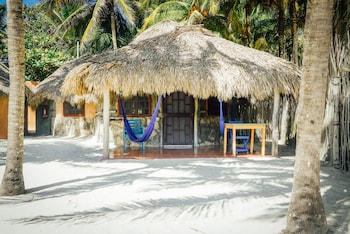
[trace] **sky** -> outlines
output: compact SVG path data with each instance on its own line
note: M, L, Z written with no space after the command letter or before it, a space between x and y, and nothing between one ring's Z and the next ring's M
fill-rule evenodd
M40 1L38 0L22 0L23 2L23 4L30 6L32 6L38 3ZM0 0L0 4L6 4L6 0Z

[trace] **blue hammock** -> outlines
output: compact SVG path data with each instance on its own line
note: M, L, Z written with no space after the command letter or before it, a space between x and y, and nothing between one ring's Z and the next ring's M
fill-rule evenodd
M223 114L223 108L222 101L220 98L220 133L222 137L224 134L224 128L225 120Z
M136 142L144 142L148 140L151 135L153 131L154 127L161 101L162 97L162 95L159 96L158 102L154 111L152 115L151 120L144 133L141 137L138 138L134 133L132 130L131 126L130 126L128 121L122 104L122 100L120 99L121 112L122 112L124 123L125 128L129 137L131 141Z

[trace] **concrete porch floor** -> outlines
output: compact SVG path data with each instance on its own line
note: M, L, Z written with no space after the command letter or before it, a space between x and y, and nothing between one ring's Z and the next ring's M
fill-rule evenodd
M116 148L110 151L110 159L159 159L182 158L233 158L233 156L230 152L224 155L223 150L223 145L215 145L211 146L202 146L193 148L183 149L169 149L154 147L146 147L143 153L141 147L127 147L125 154L122 146ZM245 157L243 158L259 157L263 157L260 152L261 144L257 143L254 147L253 154L239 153L237 155L238 158ZM279 156L295 156L295 148L291 146L283 146L279 145ZM265 157L271 157L271 142L266 142L266 153ZM227 147L230 149L230 146Z

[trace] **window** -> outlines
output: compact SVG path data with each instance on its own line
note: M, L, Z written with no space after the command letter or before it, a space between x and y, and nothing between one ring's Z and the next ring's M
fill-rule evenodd
M127 116L148 116L150 113L150 105L151 101L150 100L150 96L135 96L135 97L128 99L122 99L123 107L125 112ZM120 116L121 115L120 104L120 102L118 106L119 110L118 112Z
M73 107L69 102L64 102L63 105L63 112L64 116L84 116L84 112L85 106L78 107L74 105Z

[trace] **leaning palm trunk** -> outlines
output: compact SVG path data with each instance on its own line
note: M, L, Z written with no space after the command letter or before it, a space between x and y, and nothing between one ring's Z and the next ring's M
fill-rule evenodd
M305 33L303 72L300 90L299 107L297 121L298 132L297 136L296 155L294 177L292 193L287 216L287 224L284 233L316 233L321 234L327 232L327 222L320 190L320 169L319 150L321 146L323 122L325 109L326 96L329 71L329 55L331 42L332 28L332 9L333 1L327 0L321 0L317 1L308 1L307 6ZM319 22L323 22L321 26Z
M24 120L24 31L22 13L22 0L13 0L11 1L7 1L7 20L9 59L10 88L9 92L8 137L7 153L6 158L6 166L0 190L0 195L9 196L23 194L25 189L23 175L23 148Z
M328 87L327 100L326 111L324 123L325 134L325 138L320 156L323 161L328 159L335 168L339 168L339 157L340 153L339 149L340 141L340 105L339 107L341 87L342 86L341 77L342 76L341 67L346 56L346 52L345 48L342 44L340 39L336 36L333 40L331 51L330 78Z
M349 171L350 169L350 123L350 80L350 40L350 36L348 33L347 43L344 43L343 47L344 49L344 55L342 60L342 65L340 66L341 72L340 76L343 87L342 88L342 97L344 97L344 100L341 106L341 113L340 124L341 132L340 136L341 142L341 146L339 158L339 167L344 171Z
M343 129L341 137L341 148L339 160L339 166L341 170L345 171L349 171L350 169L350 130L349 132L350 124L349 125L350 117L350 113L349 109L350 103L350 94L348 94L344 101L344 107L342 113L343 118L341 122L341 128Z
M291 31L293 44L292 49L292 61L296 64L298 65L299 64L298 59L298 41L297 22L297 17L296 4L296 0L291 0L290 3L290 8L291 24L292 22L291 29L292 29Z

